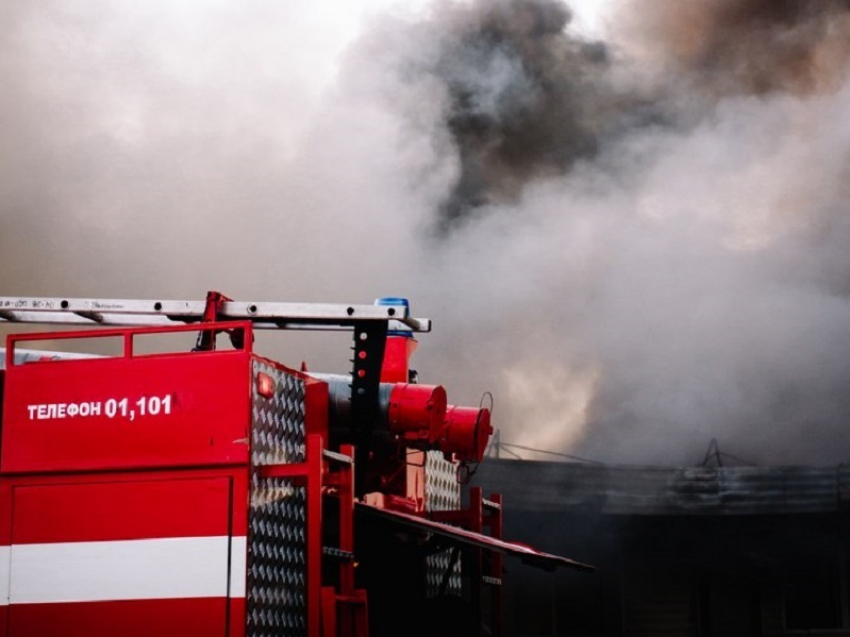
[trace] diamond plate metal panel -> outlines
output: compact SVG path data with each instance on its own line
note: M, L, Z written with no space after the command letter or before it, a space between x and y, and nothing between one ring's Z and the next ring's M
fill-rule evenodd
M428 511L453 510L460 508L461 502L461 489L457 479L457 464L444 459L442 452L436 451L430 451L426 453L425 476L425 491L426 507Z
M444 459L442 452L432 451L426 453L425 474L425 490L426 510L431 511L456 510L461 507L461 489L457 479L457 465ZM445 551L428 557L426 564L427 592L429 596L435 596L439 594L443 577L451 562L451 551ZM461 567L459 559L450 578L446 592L452 594L459 594L461 590Z
M255 469L252 473L248 536L246 611L246 637L306 637L306 488L295 486L291 480L278 478L261 479ZM301 463L305 458L305 386L304 381L261 360L255 360L253 368L252 461L254 467L271 464ZM264 398L256 392L256 378L259 373L267 374L274 379L275 391L272 398Z
M303 380L260 360L255 360L253 368L254 379L260 372L269 375L275 382L275 394L270 400L261 396L256 392L256 382L253 383L252 444L252 465L283 464L303 462L305 457L305 431L304 427L306 386Z

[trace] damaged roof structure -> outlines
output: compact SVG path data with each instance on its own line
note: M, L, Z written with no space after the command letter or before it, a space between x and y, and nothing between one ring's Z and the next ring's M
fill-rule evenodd
M488 486L501 493L512 502L541 511L577 511L613 515L768 515L814 513L831 513L850 508L850 465L823 467L718 466L714 467L652 467L489 459L481 468Z
M670 637L739 637L811 634L850 635L850 523L850 466L705 466L683 467L625 466L570 462L538 462L489 458L475 478L501 494L512 509L504 524L508 538L522 536L551 552L569 550L572 556L598 566L597 575L567 574L556 577L554 584L535 576L517 577L506 591L506 634L530 637L544 635Z

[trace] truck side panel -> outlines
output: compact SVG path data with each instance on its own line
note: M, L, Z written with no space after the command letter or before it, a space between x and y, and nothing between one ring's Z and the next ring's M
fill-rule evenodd
M80 471L126 469L246 462L248 457L248 430L250 407L248 353L241 351L191 355L167 355L133 358L107 358L37 362L11 366L6 371L6 399L4 403L0 470L4 473Z

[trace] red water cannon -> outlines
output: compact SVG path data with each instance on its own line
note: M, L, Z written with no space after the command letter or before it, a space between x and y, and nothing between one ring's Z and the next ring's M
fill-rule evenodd
M491 409L483 406L478 408L447 405L445 390L440 386L435 387L400 382L392 391L389 398L389 426L409 447L426 450L440 450L447 456L462 462L480 462L493 429L490 423ZM406 381L416 376L410 369L410 358L415 350L417 343L412 333L401 324L394 324L388 332L381 376L382 381ZM410 307L407 299L396 297L376 299L376 305Z
M447 396L445 389L441 386L422 385L407 383L398 383L391 386L388 402L385 408L388 429L408 445L415 448L434 449L444 433L446 424Z
M378 421L372 429L374 435L392 438L407 447L424 451L437 450L460 461L480 462L489 437L493 431L490 421L490 409L486 407L465 407L447 404L447 395L443 386L406 383L380 383ZM350 377L341 375L311 374L316 378L327 383L329 387L329 407L332 429L343 438L351 426L350 405Z
M481 462L489 439L493 432L491 424L491 410L486 407L475 408L450 405L447 410L444 434L439 443L439 449L446 455L453 454L456 459L462 462Z
M410 447L425 450L438 450L462 462L480 462L490 436L493 432L490 420L490 409L485 407L474 408L447 404L446 393L442 386L433 386L399 383L391 388L387 413L388 428Z

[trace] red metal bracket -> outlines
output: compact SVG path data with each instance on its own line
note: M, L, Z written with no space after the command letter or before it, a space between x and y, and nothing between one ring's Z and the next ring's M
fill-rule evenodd
M233 300L217 291L208 291L207 294L202 320L203 323L215 322L221 319L221 314L224 303ZM234 338L234 332L231 330L220 330L212 331L204 330L199 333L197 342L194 351L211 351L215 349L216 345L216 335L221 332L226 332L230 336L232 344L238 349L242 349L242 344L238 345Z

